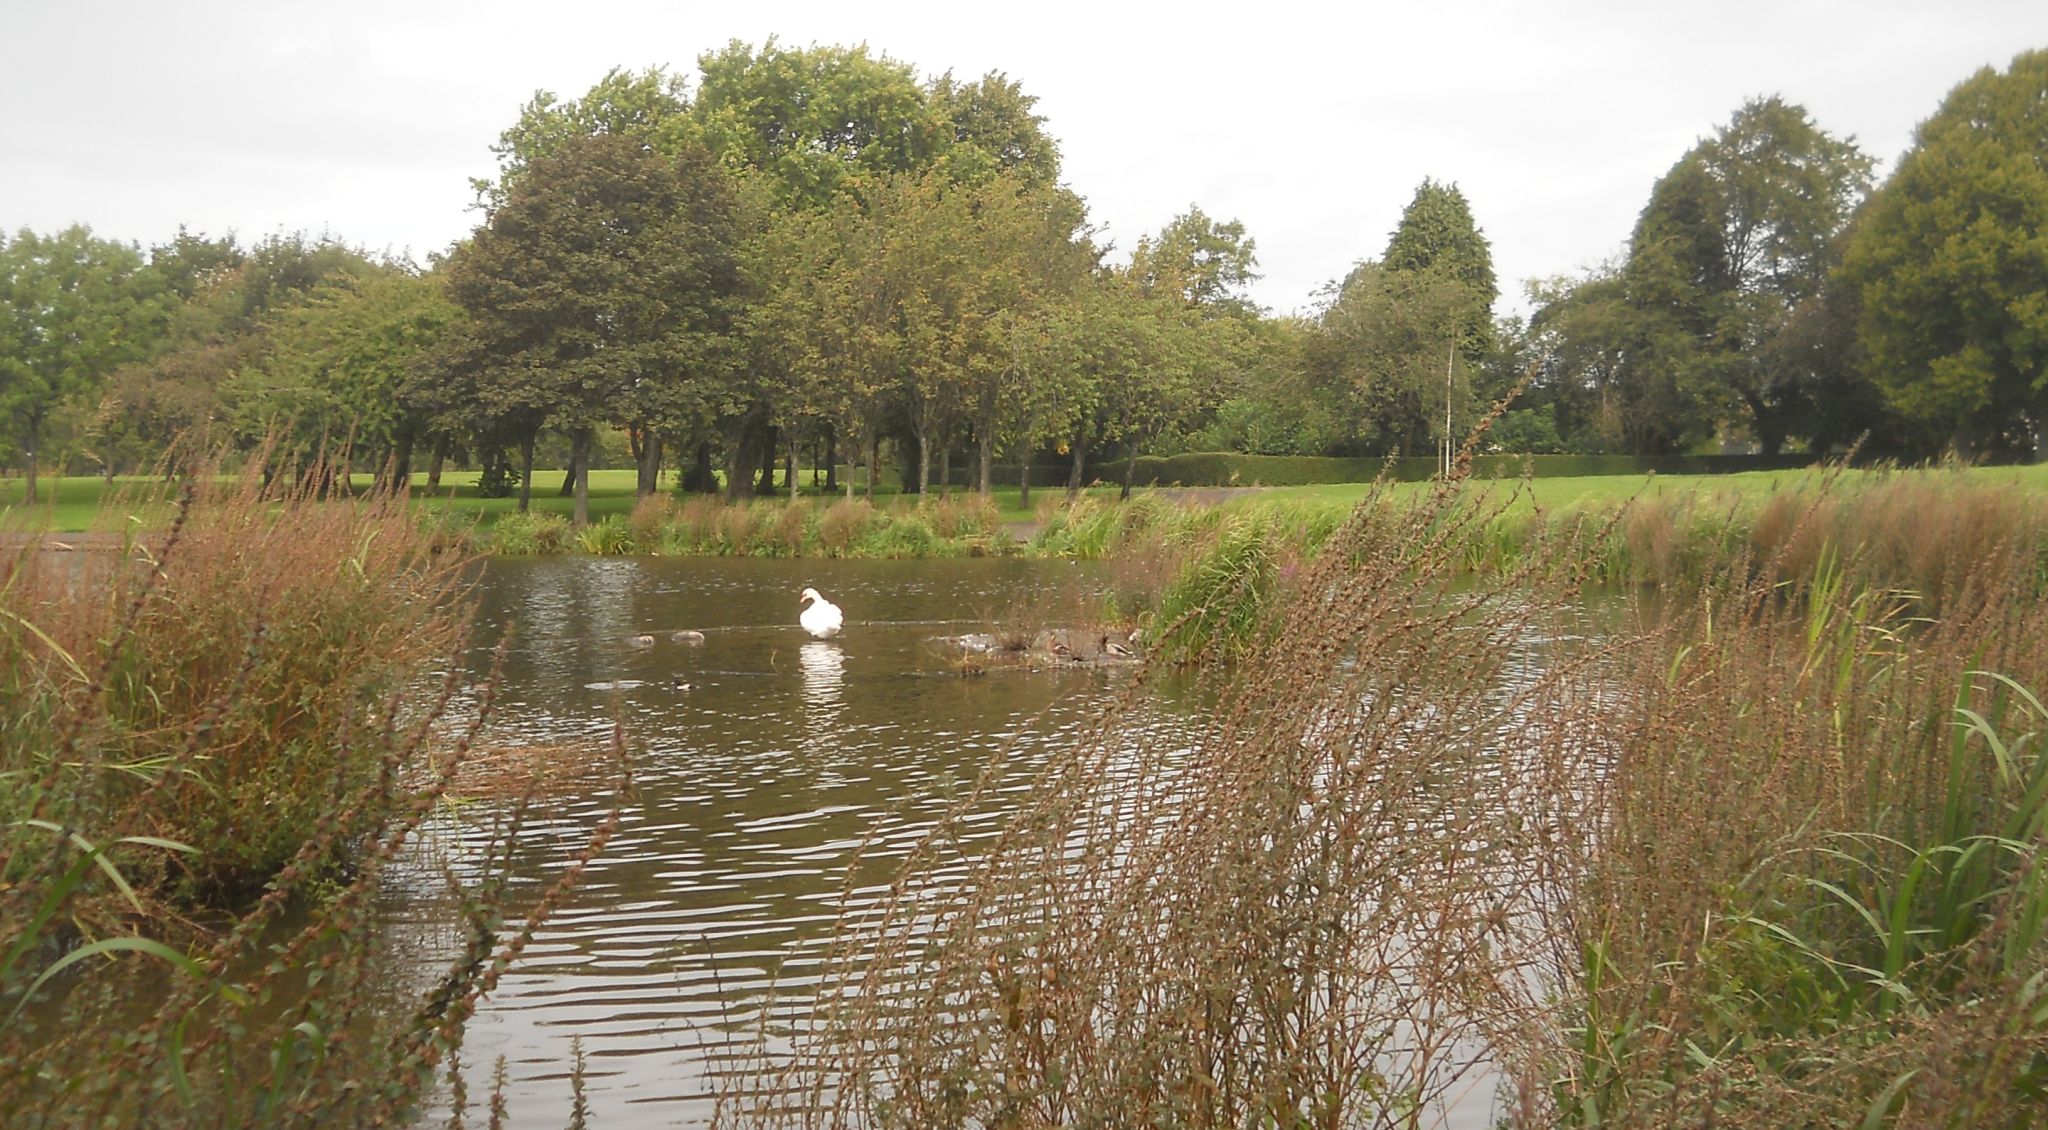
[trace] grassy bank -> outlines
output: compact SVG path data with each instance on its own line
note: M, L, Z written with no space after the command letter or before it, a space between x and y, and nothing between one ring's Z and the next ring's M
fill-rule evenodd
M1156 651L1208 683L1216 713L1196 743L1146 723L1144 675L1091 738L1053 758L987 852L961 859L974 803L939 823L877 903L847 913L820 1020L755 1080L814 1107L737 1099L721 1113L726 1125L980 1125L1397 1126L1428 1124L1490 1069L1497 1120L1510 1125L2038 1126L2048 1107L2048 717L2030 688L2048 687L2048 606L2041 597L2041 509L2032 487L1955 475L1781 482L1729 512L1689 494L1555 515L1513 495L1369 493L1329 527L1309 508L1246 504L1195 516L1125 509L1040 534L1073 547L1179 547L1150 612ZM1660 592L1631 587L1588 606L1588 581L1668 565ZM1697 527L1714 553L1687 565L1644 531Z
M257 481L209 478L173 503L165 524L109 553L52 553L23 541L0 564L0 834L0 1083L11 1125L142 1125L388 1124L404 1120L460 1045L465 1019L581 869L514 914L501 884L517 821L507 823L464 882L449 889L459 923L451 961L414 993L390 981L371 907L459 769L491 693L462 679L464 561L400 510L266 492Z

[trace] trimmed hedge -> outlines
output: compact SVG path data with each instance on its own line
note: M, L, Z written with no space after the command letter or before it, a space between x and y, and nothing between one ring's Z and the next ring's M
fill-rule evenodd
M1134 485L1224 486L1241 485L1285 486L1372 481L1385 472L1398 481L1424 481L1436 475L1440 463L1432 456L1387 459L1249 455L1232 453L1190 453L1166 457L1141 457L1136 462ZM1758 455L1645 457L1622 455L1484 455L1475 457L1473 474L1479 478L1514 478L1522 475L1526 465L1536 477L1666 474L1711 474L1796 468L1811 465L1815 460L1805 455L1762 456ZM1105 481L1122 481L1122 461L1098 465L1095 475Z
M1435 456L1417 456L1394 459L1256 455L1226 452L1201 452L1167 456L1143 456L1137 460L1133 483L1139 486L1290 486L1374 481L1385 471L1396 481L1425 481L1435 476L1440 465ZM1650 474L1689 475L1791 469L1809 466L1816 461L1809 455L1704 455L1660 456L1602 455L1502 455L1476 455L1473 475L1480 479L1519 478L1527 464L1535 477L1625 476ZM1122 480L1126 461L1119 456L1088 463L1084 477L1087 483L1119 484ZM1030 477L1034 488L1064 488L1069 471L1068 464L1034 464ZM997 487L1015 487L1019 481L1019 465L998 465L991 469ZM957 488L972 487L974 468L953 466L952 483ZM894 474L885 474L884 482L893 484Z

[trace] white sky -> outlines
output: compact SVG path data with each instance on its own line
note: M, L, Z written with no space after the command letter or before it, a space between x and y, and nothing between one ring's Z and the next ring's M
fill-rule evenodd
M928 73L1006 71L1034 95L1063 151L1065 176L1121 249L1193 204L1248 225L1264 275L1253 296L1280 313L1305 306L1318 286L1378 252L1422 177L1458 182L1491 242L1507 308L1528 278L1573 272L1619 251L1654 180L1749 96L1779 93L1890 165L1948 90L1978 68L2048 44L2048 4L2041 0L1827 3L1802 0L1497 2L1196 4L649 2L401 2L0 0L0 228L49 230L80 221L106 237L159 243L181 224L211 234L324 229L357 244L426 256L459 238L477 222L466 178L494 171L487 147L537 88L577 97L612 66L664 65L693 75L697 55L732 40L867 44Z

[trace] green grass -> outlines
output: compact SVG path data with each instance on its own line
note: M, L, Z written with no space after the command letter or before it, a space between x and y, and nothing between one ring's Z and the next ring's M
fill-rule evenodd
M20 477L0 479L0 529L74 533L106 528L109 520L101 516L102 500L127 492L145 499L168 498L170 488L157 478L117 476L109 487L99 476L40 477L41 501L34 507L23 506L24 484ZM425 474L414 474L415 505L459 516L474 515L485 527L517 509L517 497L486 498L477 494L478 471L444 472L439 489L432 495L425 494ZM613 515L628 516L635 505L636 472L630 469L592 470L589 485L589 509L593 523ZM573 498L560 496L561 469L536 470L531 510L568 516L573 510ZM1033 521L1037 505L1046 499L1064 497L1060 489L1035 488L1030 508L1021 505L1017 486L997 487L993 493L1003 522ZM812 489L808 472L798 473L804 502L829 504L844 496L843 490L828 494ZM146 524L158 524L169 515L169 507L125 507L121 513L137 513ZM373 479L369 474L352 476L352 490L367 491ZM1094 497L1114 498L1118 487L1106 486L1089 490ZM890 486L877 489L877 500L896 498L899 492ZM674 490L674 475L663 475L663 491Z
M1784 470L1717 475L1670 476L1638 475L1534 479L1519 507L1538 506L1551 511L1609 506L1637 496L1647 501L1690 492L1711 503L1757 500L1817 477L1813 470ZM169 509L146 506L123 508L112 518L101 516L103 497L126 491L145 499L165 496L163 481L148 477L116 477L110 486L97 476L42 477L42 501L34 508L22 506L23 482L18 478L0 479L0 529L68 533L100 529L132 512L148 525L159 524ZM457 518L473 515L485 527L517 509L517 497L483 498L476 494L477 471L446 472L436 494L424 494L425 474L414 475L415 505L444 511ZM1225 500L1228 508L1271 503L1351 505L1364 496L1372 484L1352 483L1248 489ZM629 469L591 471L588 498L592 521L630 514L635 503L635 472ZM1971 480L1986 485L2012 482L2048 494L2048 463L2030 466L1974 468L1961 472ZM1020 505L1016 486L999 486L993 491L1001 522L1035 521L1040 504L1065 495L1059 488L1034 489L1030 509ZM536 471L531 507L537 512L570 515L574 500L559 495L560 470ZM808 472L799 472L804 501L830 503L844 494L813 493ZM1101 502L1115 499L1119 487L1104 484L1083 492ZM1398 498L1428 490L1429 483L1403 483L1392 488ZM364 491L371 483L370 475L355 475L351 486ZM1847 482L1886 472L1846 471ZM887 486L877 491L878 498L894 498L898 492ZM673 490L673 476L664 475L663 490Z
M1658 476L1639 475L1570 477L1531 480L1528 497L1521 505L1538 505L1546 509L1608 506L1639 496L1648 500L1695 492L1708 499L1760 498L1787 487L1814 480L1818 473L1808 468L1715 475ZM1237 500L1352 504L1364 496L1372 486L1368 482L1263 488L1237 496ZM2032 465L1970 468L1961 472L1977 485L2015 483L2048 493L2048 463ZM1400 483L1392 487L1398 497L1428 490L1428 483ZM1886 473L1877 471L1845 471L1846 483Z

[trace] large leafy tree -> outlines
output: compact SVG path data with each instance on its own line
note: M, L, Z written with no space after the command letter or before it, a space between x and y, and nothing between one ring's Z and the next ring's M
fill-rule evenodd
M1257 313L1247 288L1260 277L1257 272L1256 244L1240 220L1219 221L1207 215L1199 206L1193 206L1169 222L1156 236L1142 236L1133 251L1128 277L1148 296L1171 297L1207 315L1222 314L1249 316Z
M1450 428L1473 420L1473 374L1493 350L1491 306L1498 295L1489 244L1473 219L1469 203L1457 187L1426 179L1416 190L1380 259L1361 263L1332 293L1320 319L1321 332L1308 350L1320 384L1347 405L1353 436L1368 450L1415 452L1432 440L1443 442Z
M690 116L684 78L657 67L635 72L615 67L579 98L564 99L549 91L538 91L521 109L518 121L503 131L491 149L500 162L496 179L471 178L480 205L489 211L503 205L510 189L535 160L553 154L566 144L590 136L621 135L635 136L662 153L674 153L699 136L695 120Z
M1435 274L1453 280L1465 293L1468 304L1459 327L1460 348L1469 363L1477 364L1491 347L1491 310L1499 292L1491 258L1490 243L1476 224L1468 200L1457 186L1425 178L1406 207L1379 264L1384 270Z
M94 415L92 439L109 474L117 464L132 467L159 458L174 466L183 454L204 453L224 437L218 429L233 415L222 394L237 374L261 370L271 347L271 334L288 312L335 288L345 288L396 271L411 272L410 264L383 263L336 238L290 233L270 235L245 251L232 236L210 238L181 230L174 239L151 250L149 272L161 280L163 313L146 348L111 375Z
M577 520L586 518L588 456L596 426L623 414L634 417L688 409L695 381L716 383L740 283L734 247L737 215L732 186L707 151L689 146L675 158L665 158L636 137L617 134L575 138L533 163L508 191L505 203L449 265L450 294L470 313L471 337L458 353L457 368L474 381L479 405L522 449L522 507L530 497L532 447L542 425L558 427L571 437Z
M343 277L317 291L307 302L282 309L269 326L269 347L263 360L238 372L222 390L232 420L244 437L290 436L303 451L332 461L375 466L394 490L408 481L415 445L435 429L439 387L436 352L461 315L437 278L394 265L363 278Z
M1742 413L1763 451L1775 454L1793 432L1813 432L1816 389L1823 381L1807 353L1780 343L1801 304L1818 300L1839 255L1839 236L1869 183L1873 162L1849 140L1836 138L1819 127L1802 108L1772 97L1747 101L1728 122L1692 150L1658 183L1633 235L1626 277L1651 348L1637 352L1671 373L1639 375L1695 391L1706 414Z
M932 80L928 87L929 101L947 146L942 160L954 180L976 181L1005 171L1034 186L1047 186L1057 181L1060 161L1057 143L1043 131L1044 118L1033 111L1038 99L1024 92L1020 83L999 72L991 72L976 80L961 82L948 72Z
M11 239L0 238L0 414L20 452L26 474L26 502L38 502L38 474L47 427L58 410L93 398L108 374L123 362L140 355L159 332L161 280L147 271L139 248L94 237L87 228L75 226L46 237L24 228Z
M866 47L818 46L791 49L771 38L758 49L739 41L699 57L701 78L693 110L709 146L729 163L765 174L783 202L799 207L824 207L849 179L913 170L929 163L944 148L946 128L908 64L870 53Z
M1986 67L1949 92L1936 114L1917 128L1914 145L1860 217L1849 244L1842 277L1860 306L1858 337L1867 354L1868 371L1895 409L1931 437L1943 437L1963 454L2030 445L2036 458L2048 457L2048 162L2048 49L2018 55L2004 73Z

